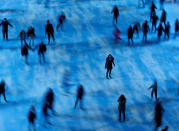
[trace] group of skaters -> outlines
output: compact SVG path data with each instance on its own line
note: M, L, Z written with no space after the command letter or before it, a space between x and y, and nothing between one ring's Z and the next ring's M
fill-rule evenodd
M141 30L142 28L143 36L143 42L146 43L147 41L147 36L150 31L153 32L157 33L158 40L160 40L163 33L164 33L164 39L167 39L167 41L170 37L170 27L171 29L170 23L171 22L167 21L167 14L164 8L162 11L162 14L159 21L159 18L156 13L156 10L157 8L153 1L152 0L152 5L150 7L150 20L152 28L150 30L149 23L146 19L145 22L142 24L141 24L138 22L133 25L129 25L127 33L128 35L128 45L134 45L133 38L135 32L139 38L140 29ZM113 11L112 9L113 17L113 23L117 24L119 15L119 11L117 6L114 6ZM116 25L114 25L115 29L114 35L115 39L121 40L120 34L120 30L118 29ZM179 23L178 19L176 19L175 24L175 32L174 37L176 37L179 31Z
M41 64L42 61L45 62L45 55L44 55L46 51L46 45L42 40L38 45L37 43L35 47L34 41L36 37L35 30L36 29L32 26L30 26L26 32L24 29L19 33L18 38L20 38L21 42L21 55L25 57L25 61L28 65L28 60L29 50L36 51L34 50L38 49L39 60ZM54 28L50 20L47 20L47 22L45 26L45 35L49 36L48 37L48 43L49 45L52 38L54 42L55 41L54 32ZM7 40L8 42L8 26L13 27L13 25L6 19L8 18L4 18L0 24L0 27L2 24L2 28L3 40ZM56 29L58 32L58 29L63 30L63 25L66 18L64 13L62 11L62 13L58 18L58 24L57 24ZM27 41L28 39L28 43Z

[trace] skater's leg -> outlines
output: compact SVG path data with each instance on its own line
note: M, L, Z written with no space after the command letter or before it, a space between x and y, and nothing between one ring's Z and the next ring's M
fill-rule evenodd
M109 69L107 69L106 76L107 80L108 79Z
M121 121L121 109L119 109L119 121Z
M153 89L151 93L151 98L153 98Z
M51 34L53 41L55 41L54 34L55 33L51 33Z
M3 93L4 99L7 103L7 100L5 94L6 93Z
M155 97L157 101L157 91L155 91Z
M109 76L111 79L111 70L113 69L109 69Z
M123 115L123 119L125 122L125 110L124 109L122 111Z
M7 41L8 39L8 31L5 32L6 38Z
M50 42L50 33L48 33L48 45Z
M5 40L5 31L3 31L3 40Z

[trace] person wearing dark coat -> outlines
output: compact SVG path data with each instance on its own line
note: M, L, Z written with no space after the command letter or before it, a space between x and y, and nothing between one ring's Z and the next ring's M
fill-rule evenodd
M106 70L107 68L106 77L108 80L108 75L111 79L111 71L113 67L113 64L115 67L114 58L110 53L106 59L105 68Z
M113 13L113 24L114 22L115 20L117 25L118 21L119 11L117 6L114 6L113 10L110 12Z
M66 18L65 14L63 12L58 18L58 23L56 29L57 31L60 26L62 31L63 29L63 24Z
M34 40L36 36L35 33L35 29L31 26L30 26L27 32L27 36L30 40L29 45L31 45L31 41L33 46L34 44Z
M153 1L152 0L152 4L150 8L150 21L151 21L153 16L155 13L155 9L157 9L157 8Z
M3 28L2 26L3 38L4 41L6 37L6 40L8 40L8 26L14 27L9 23L10 22L6 19L8 18L4 18L4 20L0 23L0 27L2 24Z
M80 108L83 109L82 105L82 101L84 94L84 89L82 85L79 85L77 92L76 100L75 105L75 110L79 101L80 101Z
M179 20L177 19L176 18L175 25L175 38L179 30Z
M147 34L149 30L149 26L147 21L146 19L145 24L144 22L142 28L143 26L143 41L146 42L147 42Z
M158 33L158 37L159 41L161 36L162 36L162 32L164 32L164 29L161 23L160 24L158 28L157 27Z
M162 15L160 20L163 24L164 23L165 26L166 24L166 19L167 15L165 10L163 8Z
M43 105L42 112L44 116L45 123L51 124L49 121L49 116L50 116L48 112L49 106L49 104L46 100L45 103Z
M160 102L158 100L155 106L155 114L154 118L155 122L155 131L157 131L157 129L161 126L162 122L162 119L164 110Z
M48 45L50 42L51 36L54 42L55 40L54 36L54 32L53 25L49 22L51 21L47 20L47 23L45 27L45 34L48 34Z
M164 38L166 38L167 35L167 39L169 39L170 33L170 23L168 21L167 24L165 27L165 34Z
M152 89L151 96L151 98L153 98L153 94L155 94L156 101L158 99L157 96L157 90L158 86L157 85L157 81L154 81L154 84L149 87L148 89Z
M21 43L21 48L25 45L26 41L26 32L23 30L22 30L19 35L18 37L20 37Z
M130 39L131 41L132 46L133 44L133 31L132 26L129 26L128 31L128 43L130 46Z
M0 87L0 99L2 94L6 103L7 103L7 101L5 93L5 87L6 85L4 80L1 80Z
M54 100L54 93L52 89L50 88L46 95L45 100L47 104L48 102L48 106L49 108L52 112L54 115L55 112L53 108L55 98Z
M22 56L25 56L25 63L28 64L28 46L26 42L21 49L21 52Z
M38 52L40 64L42 60L41 60L42 58L45 63L45 54L43 53L45 53L47 48L46 47L46 46L42 41L39 45Z
M125 113L126 103L126 99L124 95L122 93L121 95L118 99L118 103L119 103L118 107L119 113L119 121L121 121L121 112L123 115L123 119L125 122Z
M152 32L154 27L156 33L156 27L158 19L159 19L157 15L155 14L157 13L154 13L152 19Z
M138 21L135 25L134 23L133 30L133 34L136 32L139 38L139 36L140 24Z
M36 111L34 106L32 106L28 114L29 127L29 131L34 130L32 131L36 131L35 123L36 115ZM32 130L32 128L33 128L33 129Z

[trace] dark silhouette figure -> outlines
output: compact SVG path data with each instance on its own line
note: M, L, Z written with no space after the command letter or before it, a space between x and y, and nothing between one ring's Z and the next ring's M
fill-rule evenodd
M114 33L113 31L114 38L115 36L115 40L122 40L120 36L120 32L121 33L117 26L113 26L115 27Z
M168 131L168 126L165 127L165 128L160 131Z
M176 18L175 25L175 38L176 36L179 31L179 20L177 19Z
M7 103L7 101L5 93L5 87L6 85L4 80L1 80L0 87L0 99L2 94L6 103Z
M156 14L157 13L154 13L152 19L152 32L154 28L155 30L156 33L156 26L159 18L158 17Z
M41 61L42 58L45 63L45 53L47 49L45 44L42 42L39 44L38 52L39 58L40 63L42 63L42 59Z
M164 32L165 31L161 23L160 24L158 28L157 29L158 33L158 37L159 41L161 36L162 36L162 32Z
M157 8L153 1L152 0L152 4L150 8L150 22L152 19L154 14L157 14L155 13L155 9L157 9Z
M53 90L50 88L46 95L45 99L45 103L49 104L48 105L48 108L52 111L53 115L55 112L53 107L54 105L54 101L55 99Z
M44 116L45 123L51 124L49 121L49 116L50 116L48 112L49 107L49 103L45 101L45 104L44 102L42 112Z
M126 99L124 95L122 94L118 99L118 103L119 103L118 107L119 113L119 121L121 121L121 112L123 115L123 119L125 122L125 111Z
M119 11L117 6L114 6L113 10L110 12L113 13L113 24L114 22L115 20L117 25L118 21Z
M32 43L33 47L34 45L34 40L36 36L35 33L35 29L31 26L30 26L27 32L27 37L30 39L29 44L30 46L32 41Z
M60 26L62 31L63 29L63 24L66 18L65 14L63 12L58 18L58 23L56 29L57 29L57 31Z
M130 46L130 40L132 45L133 45L133 31L132 26L129 26L128 31L128 43Z
M115 67L114 58L110 53L106 59L105 68L106 70L107 68L106 77L108 80L108 75L111 79L111 71L113 67L112 65L114 65Z
M139 38L139 31L141 27L139 22L137 23L133 26L133 33L135 33L136 32Z
M22 46L21 51L22 56L25 56L25 63L28 64L28 46L26 42L24 46L23 44L23 48Z
M32 106L28 114L29 127L29 131L34 130L32 131L36 131L35 123L36 115L36 111L34 106Z
M153 98L153 94L155 94L156 101L157 99L157 81L155 81L153 85L152 85L147 89L152 89L151 96L151 98Z
M51 36L54 42L55 40L54 36L54 32L53 25L49 22L51 21L47 20L47 23L45 27L45 34L49 35L48 36L48 45L50 42Z
M21 43L21 48L25 45L26 41L26 32L23 30L22 30L19 35L18 37L20 37Z
M165 27L165 34L164 38L168 37L166 38L169 39L170 35L170 23L168 21L167 24Z
M166 15L167 15L165 10L163 8L162 15L160 20L163 24L164 23L165 26L166 24Z
M4 20L0 23L0 27L2 24L3 28L2 26L3 38L4 41L6 37L6 40L8 40L8 26L14 27L9 23L10 22L6 19L8 18L4 18Z
M155 131L157 131L157 129L161 126L162 122L162 118L164 110L160 102L158 100L155 106L155 114L154 118L155 122Z
M80 102L80 108L83 109L82 102L82 101L84 94L84 89L82 85L79 85L77 92L76 100L75 105L75 109L77 106L79 100Z
M143 41L146 42L147 42L147 34L149 30L149 26L147 21L146 19L145 24L144 22L142 28L143 26Z

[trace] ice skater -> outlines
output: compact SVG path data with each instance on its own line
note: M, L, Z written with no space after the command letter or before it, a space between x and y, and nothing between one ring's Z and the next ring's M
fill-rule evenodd
M168 21L165 27L165 34L164 39L167 37L168 40L170 37L170 23Z
M166 20L167 14L165 10L163 8L162 13L162 15L160 20L162 24L163 22L165 26L166 24Z
M138 38L139 36L139 32L141 27L139 22L138 21L135 25L134 23L133 30L133 35L136 31Z
M26 42L26 33L23 29L18 36L19 38L20 36L21 44L21 49L22 49Z
M12 26L14 25L11 25L7 19L8 18L4 18L4 20L0 23L0 27L2 24L3 28L2 26L3 38L4 41L6 37L6 40L8 40L8 26L14 27Z
M162 122L162 119L164 110L160 102L158 100L155 106L155 114L154 118L155 122L155 131L157 131L157 129L161 126Z
M55 41L54 34L54 30L53 26L50 22L50 20L47 20L47 23L45 27L45 34L49 35L48 36L48 44L50 44L50 40L52 36L53 41Z
M154 13L152 19L152 32L154 28L155 32L156 32L156 28L157 30L156 26L159 18L158 17L156 14L157 13Z
M118 103L119 103L118 107L119 113L119 121L121 121L121 112L123 115L123 121L125 121L125 113L126 103L126 99L124 95L122 93L121 95L118 99Z
M29 127L29 131L36 131L35 121L36 119L36 111L34 106L31 106L30 110L28 114Z
M58 23L56 29L57 31L60 26L61 28L61 32L63 29L63 24L66 18L65 14L62 12L60 16L58 18Z
M146 42L147 42L147 34L149 30L149 27L147 19L144 24L143 22L143 27L142 25L143 29L143 41Z
M113 10L110 12L113 13L113 24L114 22L115 21L117 25L118 21L119 11L117 6L114 6Z
M128 29L128 45L130 45L131 42L131 45L133 45L133 30L131 24ZM130 42L130 41L132 41Z
M179 20L177 19L176 18L175 25L175 35L173 36L177 37L176 36L179 31Z
M161 35L162 37L162 32L164 32L165 31L161 23L160 22L158 29L157 27L158 35L158 40L160 40Z
M75 104L75 110L77 106L79 101L80 101L80 108L83 109L83 105L82 102L84 95L84 89L82 85L79 85L77 92L77 94Z
M30 26L27 32L27 37L30 39L29 44L31 47L31 42L34 47L34 40L36 36L35 33L35 29L31 26Z
M154 84L149 87L148 89L152 89L151 94L151 98L153 98L153 94L155 94L155 99L157 100L158 99L157 96L157 87L158 89L157 85L157 81L154 81Z
M43 62L47 62L45 60L45 53L47 49L46 46L43 42L41 42L38 47L38 50L39 60L41 64L43 59Z
M45 97L45 103L47 103L49 109L51 110L52 114L55 114L54 106L55 96L53 91L50 87Z
M105 68L106 70L107 68L106 76L107 80L109 75L109 78L113 78L111 76L111 72L114 64L115 67L114 58L110 53L106 59Z
M0 99L2 94L6 103L7 103L7 101L5 93L6 92L5 87L6 85L4 80L1 80L0 87Z
M44 116L44 126L47 126L45 125L46 123L51 124L51 122L49 120L50 115L49 115L48 111L49 107L49 103L45 101L43 105L42 112Z
M155 13L156 15L155 9L157 9L157 8L153 1L152 0L152 4L150 8L150 21L151 21L153 16L154 16Z
M25 56L25 63L28 64L28 56L29 52L28 49L28 45L26 44L25 43L21 49L21 55L24 56Z

